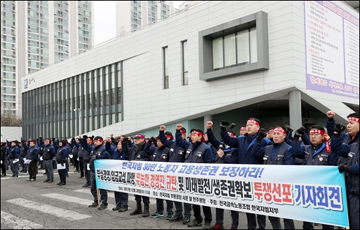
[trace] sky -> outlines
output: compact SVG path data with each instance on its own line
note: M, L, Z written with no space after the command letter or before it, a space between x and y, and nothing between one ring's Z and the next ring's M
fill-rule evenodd
M116 1L94 1L94 19L95 17L94 24L94 46L95 46L106 41L115 37L116 37ZM174 7L177 8L185 1L174 1Z

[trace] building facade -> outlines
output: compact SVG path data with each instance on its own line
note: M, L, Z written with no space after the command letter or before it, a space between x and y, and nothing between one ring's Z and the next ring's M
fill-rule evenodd
M227 2L207 2L147 27L116 39L79 55L24 77L22 81L23 102L23 138L42 136L65 138L86 134L104 136L132 135L137 132L143 132L147 137L157 135L160 124L165 124L168 130L174 132L177 123L181 123L187 128L204 128L207 120L211 120L215 123L214 130L218 134L220 121L225 120L238 124L237 129L253 116L259 118L263 128L279 125L288 125L295 130L303 125L325 124L327 110L336 111L336 120L345 124L347 114L359 109L358 52L358 20L358 12L344 3L294 2ZM34 84L24 86L27 79L35 79Z
M174 9L172 1L116 1L116 32L117 36L121 36L129 32L133 32L140 29L144 26L168 18L172 14L179 10Z
M33 73L82 52L92 48L93 40L93 21L92 19L93 12L92 2L86 1L1 1L2 6L1 9L2 20L1 27L2 40L1 45L1 60L2 64L1 71L1 113L15 115L22 117L21 108L22 103L21 96L21 85L19 81L26 75ZM28 84L32 84L35 79L29 79Z

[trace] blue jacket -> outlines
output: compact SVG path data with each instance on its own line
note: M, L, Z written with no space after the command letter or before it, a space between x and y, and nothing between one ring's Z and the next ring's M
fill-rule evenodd
M81 155L82 158L83 156L84 162L89 163L90 163L91 159L91 154L92 156L91 152L93 151L94 147L94 145L88 145L86 140L82 139L81 139L80 143L82 148L84 149L81 149L81 154L78 155Z
M66 146L61 146L58 150L56 154L56 159L57 163L62 163L62 162L64 163L69 154L69 148Z
M50 143L49 145L45 145L43 149L43 160L52 160L56 154L55 149Z
M17 145L15 146L11 146L10 148L9 159L12 159L19 158L20 154L20 150L18 146Z
M208 139L211 144L215 150L220 148L224 151L224 155L221 159L218 155L216 150L215 159L215 163L224 163L237 162L237 157L238 153L237 149L232 147L226 148L225 144L224 143L217 140L212 130L213 129L207 129L207 131ZM232 159L234 156L235 160Z
M28 159L32 161L37 161L38 159L38 155L40 154L40 150L38 146L36 145L33 147L29 147L27 151L26 159Z
M331 165L335 166L337 161L338 157L337 155L333 153L328 153L326 150L324 141L321 145L314 147L316 146L310 145L303 145L301 142L295 141L292 144L292 149L291 149L293 156L299 158L303 159L303 164L310 165Z
M91 153L90 170L93 172L95 172L94 162L95 160L106 159L110 159L110 155L108 151L107 153L105 146L101 144L101 145L94 147L93 151Z
M294 163L294 158L292 154L291 149L292 147L285 142L283 142L279 144L274 143L273 145L268 145L263 148L259 148L259 150L254 154L256 155L263 158L264 164L268 164L287 165L293 165Z
M120 160L129 160L129 156L122 151L119 152L119 151L115 146L108 142L106 142L105 148L106 146L106 151L110 153L111 159Z
M182 137L181 133L178 129L176 132L176 143L181 147L186 150L185 162L191 163L214 163L215 161L214 156L210 147L206 146L205 150L201 155L201 159L195 160L193 159L197 159L192 155L197 154L198 147L199 149L203 143L204 144L206 143L202 142L198 142L194 144L185 140L182 139Z
M247 134L237 137L230 137L226 131L222 132L222 130L220 133L224 143L230 146L238 149L238 153L237 158L235 157L231 158L233 162L226 162L228 163L251 164L263 164L263 160L262 157L257 156L256 157L255 152L259 150L259 148L264 147L267 145L272 144L269 139L265 138L262 139L260 143L256 142L257 134L252 136L251 136Z
M159 137L161 141L165 146L169 148L170 151L169 156L169 162L184 162L186 153L185 155L186 150L177 145L175 140L167 140L166 135L165 137L164 131L159 131Z

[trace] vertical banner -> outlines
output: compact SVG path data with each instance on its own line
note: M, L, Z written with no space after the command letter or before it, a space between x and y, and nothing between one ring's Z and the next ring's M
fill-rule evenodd
M344 175L334 166L293 166L222 164L165 163L159 162L106 160L95 160L96 182L98 187L103 189L164 199L244 212L317 223L348 227L348 215Z
M339 7L332 2L328 1L304 1L304 17L305 23L306 69L307 89L326 92L355 98L359 98L359 21L358 14L353 15Z

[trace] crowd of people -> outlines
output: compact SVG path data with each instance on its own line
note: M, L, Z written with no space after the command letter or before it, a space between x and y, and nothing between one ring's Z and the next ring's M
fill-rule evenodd
M99 136L81 136L72 138L70 142L53 138L42 138L1 143L1 160L2 176L6 176L6 169L10 166L13 179L18 178L20 165L23 172L29 172L29 182L34 182L39 168L43 168L47 177L44 183L54 183L54 170L58 169L59 179L58 186L65 186L69 170L69 162L86 182L82 187L89 187L94 201L88 208L106 209L108 205L108 190L99 189L100 195L98 200L94 166L95 160L108 159L138 161L181 162L190 163L241 164L300 165L338 166L339 173L345 173L348 208L351 229L359 229L359 113L349 114L347 124L343 125L335 122L335 113L329 110L327 117L326 128L322 125L314 125L307 131L304 126L294 131L294 136L292 128L279 126L266 129L261 128L259 118L249 118L244 126L240 127L238 136L234 130L236 124L225 121L221 122L220 141L216 138L212 130L214 123L207 120L207 130L192 129L187 136L187 130L180 124L176 125L175 136L162 125L160 126L158 136L147 138L141 133L136 134L134 138L123 135L115 139L113 135L104 139ZM204 229L224 229L224 209L216 208L216 217L215 224L211 226L212 220L211 207L166 200L166 215L165 219L173 222L182 220L183 224L190 227L203 225ZM151 216L149 212L150 199L146 196L135 195L136 207L129 215ZM266 216L258 214L246 213L248 229L266 229ZM124 212L128 210L129 193L114 192L116 206L113 211ZM156 212L151 215L158 218L164 217L164 199L156 199ZM231 229L237 229L239 222L239 212L230 210L231 220ZM273 229L282 229L280 218L268 217ZM295 229L294 221L290 219L284 219L284 229ZM303 229L314 229L314 223L303 222ZM323 224L322 229L333 229L335 227ZM191 221L191 211L193 211L193 220ZM201 213L202 208L204 219Z

